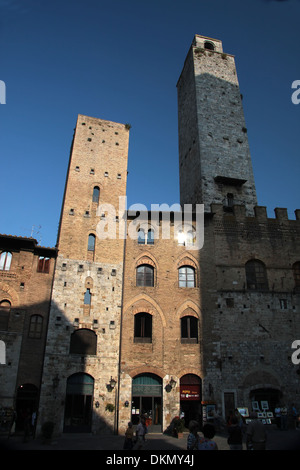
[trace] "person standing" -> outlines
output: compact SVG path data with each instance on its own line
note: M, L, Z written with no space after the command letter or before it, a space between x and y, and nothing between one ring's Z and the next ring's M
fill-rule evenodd
M199 437L198 450L218 450L218 448L217 443L212 439L215 435L215 429L213 425L208 423L203 426L202 431L204 437Z
M132 422L129 422L128 425L127 429L125 433L125 438L124 445L123 449L127 450L131 450L133 447L133 437L134 433L133 429Z
M140 419L140 421L136 429L137 445L137 450L141 450L144 446L145 440L145 435L147 432L146 422L144 417L142 416Z
M286 405L284 404L281 408L280 412L281 414L281 430L287 430L287 427L288 413Z
M292 416L293 420L294 426L295 429L299 429L299 413L294 403L293 402L291 409Z
M189 422L189 432L190 430L187 440L187 450L197 450L198 446L199 438L198 434L199 426L197 421L193 420Z
M243 448L242 442L243 438L242 433L242 429L239 422L237 417L233 417L231 423L231 424L228 428L229 438L228 436L227 442L231 450L242 450Z
M275 413L276 424L278 429L282 428L281 427L281 409L279 404L277 404L274 411Z
M259 420L257 418L257 413L253 411L250 415L251 422L248 424L246 434L246 442L247 450L266 450L266 444L267 436L264 424Z

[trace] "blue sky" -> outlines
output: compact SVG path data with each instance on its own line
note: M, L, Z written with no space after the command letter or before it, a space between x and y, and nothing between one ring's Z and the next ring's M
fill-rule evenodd
M294 210L300 208L299 179L300 170L299 139L300 106L292 103L292 82L300 79L300 0L248 0L117 0L110 2L99 0L0 0L0 79L6 83L6 105L0 105L1 211L0 233L27 236L33 235L45 246L55 246L71 142L78 113L132 125L129 146L128 204L143 203L150 208L151 203L179 203L179 187L177 112L177 82L187 53L195 34L221 39L224 51L235 56L247 127L259 204L267 206L269 216L274 217L274 207L287 207L290 218L294 218Z

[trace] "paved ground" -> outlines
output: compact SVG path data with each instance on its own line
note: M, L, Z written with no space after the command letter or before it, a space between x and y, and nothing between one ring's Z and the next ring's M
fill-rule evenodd
M4 436L0 440L1 446L9 450L93 450L116 451L123 449L124 436L108 435L104 436L87 434L64 434L60 437L54 438L50 444L43 444L40 438L32 439L24 444L22 436L13 436L8 439ZM300 450L300 430L291 430L281 431L275 428L268 428L268 433L267 450ZM163 450L170 451L178 451L186 450L187 433L184 433L184 437L180 439L161 434L147 434L144 450L153 451L159 451ZM219 450L230 450L227 441L227 435L216 435L214 439L217 443ZM244 450L246 448L244 443Z

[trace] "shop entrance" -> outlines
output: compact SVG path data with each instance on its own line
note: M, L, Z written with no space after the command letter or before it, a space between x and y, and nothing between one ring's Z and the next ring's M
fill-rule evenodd
M131 420L134 426L138 425L141 415L145 416L148 429L148 432L162 432L162 379L154 374L141 374L133 378L132 385L132 403Z
M31 420L32 413L37 411L38 407L38 393L39 393L38 389L35 385L31 384L24 384L17 388L16 403L16 413L17 417L16 426L16 432L23 431L24 429L24 422L30 418L30 424Z
M196 420L201 426L202 420L201 401L202 395L201 378L193 374L187 374L180 378L180 414L184 419L186 428L188 428L190 420Z
M91 432L92 414L93 390L94 388L94 379L87 374L81 373L72 375L68 379L67 384L65 408L64 425L64 432Z

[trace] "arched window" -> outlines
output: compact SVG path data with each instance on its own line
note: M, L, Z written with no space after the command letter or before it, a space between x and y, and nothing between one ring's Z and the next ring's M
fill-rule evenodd
M215 50L215 47L213 43L209 41L205 41L204 45L205 49L211 50Z
M193 267L189 266L183 266L179 268L179 287L186 287L190 288L195 287L196 284L195 279L195 270Z
M154 286L154 269L152 266L148 265L144 264L146 265L141 265L137 267L136 274L136 285L139 286Z
M70 342L70 354L91 355L97 355L97 336L94 331L87 329L79 329L74 331L71 335Z
M84 295L84 305L91 305L91 294L90 289L87 289Z
M295 284L295 289L298 291L300 291L300 262L297 262L293 264L293 272Z
M151 343L152 341L152 315L151 315L147 313L139 313L135 315L134 320L134 342L145 343Z
M147 236L146 238L145 230L142 228L141 227L138 231L138 244L142 244L153 245L154 243L154 230L152 229L148 229L147 232Z
M153 229L149 229L148 231L147 238L147 244L149 245L153 245L154 243L154 231Z
M267 278L266 269L264 263L258 260L250 260L245 264L246 277L247 289L252 290L259 291L263 291L268 290L268 282Z
M138 244L145 244L145 234L144 230L140 228L138 231Z
M94 252L95 250L95 235L93 234L89 234L88 241L88 251Z
M28 335L29 338L38 339L40 339L42 335L43 319L44 318L40 315L33 315L30 317L30 321Z
M198 343L198 319L193 316L184 316L181 320L181 343Z
M100 188L97 186L96 185L93 189L92 203L93 202L97 203L99 202L100 192Z
M5 331L9 330L8 329L9 319L11 304L9 300L2 300L0 303L0 330Z
M186 231L180 230L179 230L177 235L178 245L187 246L187 247L192 246L196 243L196 233L194 229L192 228Z
M9 252L2 252L0 258L0 270L2 270L9 271L10 269L12 257L12 254Z

